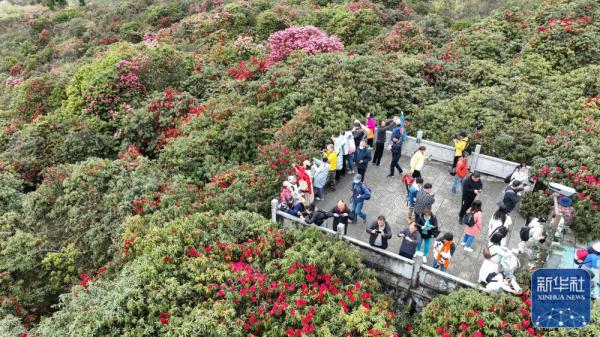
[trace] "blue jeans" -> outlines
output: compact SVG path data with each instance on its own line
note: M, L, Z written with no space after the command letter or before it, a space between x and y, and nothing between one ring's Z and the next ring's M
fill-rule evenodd
M446 269L443 264L444 263L438 264L438 263L436 259L434 257L433 262L433 267L436 269L440 268L439 269L443 272L447 271L446 270Z
M315 197L320 197L318 198L324 199L324 187L315 187Z
M352 205L352 210L351 210L353 221L355 222L358 220L357 217L358 215L366 221L367 217L366 213L362 211L364 201L354 201Z
M451 191L452 193L456 193L457 192L456 187L460 184L462 191L462 183L464 182L464 178L461 178L457 176L454 176L453 182L451 186Z
M350 155L348 155L348 169L352 171L352 169L353 171L355 166L354 161L354 154Z
M474 236L466 234L464 234L463 241L464 242L466 247L471 248L473 242L475 238Z
M417 243L416 250L419 251L421 250L421 246L424 241L424 247L423 256L427 257L430 247L431 238L426 238L428 239L423 239Z

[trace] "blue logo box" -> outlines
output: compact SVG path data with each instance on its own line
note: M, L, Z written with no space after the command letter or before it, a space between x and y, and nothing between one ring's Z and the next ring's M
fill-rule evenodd
M591 279L589 273L583 269L538 269L532 275L532 281L531 285L532 293L532 311L531 316L532 322L536 327L543 328L579 328L584 327L590 323L591 315Z

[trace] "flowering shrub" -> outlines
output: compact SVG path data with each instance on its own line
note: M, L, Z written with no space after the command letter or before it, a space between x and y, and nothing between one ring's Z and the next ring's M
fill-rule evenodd
M241 61L237 67L233 67L228 69L227 71L231 76L237 80L241 80L252 79L258 73L263 73L267 70L270 65L270 60L260 60L255 57L251 57L249 62Z
M133 218L125 234L129 247L124 268L111 279L102 277L74 290L74 294L64 298L64 308L41 323L31 334L46 335L50 332L65 335L88 330L86 335L129 336L130 330L141 331L149 329L164 336L221 335L233 336L269 334L275 336L365 335L366 330L377 336L397 336L395 329L398 319L388 300L377 293L378 286L372 274L361 268L359 254L349 251L345 243L325 239L314 231L294 232L277 229L261 217L247 212L234 213L228 212L218 216L211 214L197 214L165 223L159 220ZM92 306L99 309L85 315L81 308ZM115 301L115 306L109 307L98 304L105 300ZM102 326L111 326L110 332L104 331ZM65 320L76 324L61 324Z
M286 59L294 50L301 50L310 55L323 52L331 52L342 51L344 47L336 36L329 37L322 31L312 26L305 27L295 27L276 32L270 36L268 40L271 51L268 58L273 62L277 62Z
M41 77L31 78L26 81L15 90L14 107L10 112L12 117L24 123L28 123L35 120L39 117L45 115L60 106L61 100L64 99L64 84L45 76Z
M419 53L431 48L432 45L430 41L425 38L421 33L418 27L414 26L410 21L400 21L394 25L386 36L382 37L377 41L378 47L380 49L387 52L394 51L400 51L413 54Z

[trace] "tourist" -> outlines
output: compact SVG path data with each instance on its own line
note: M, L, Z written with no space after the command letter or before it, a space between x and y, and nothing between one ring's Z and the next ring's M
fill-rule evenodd
M572 205L572 200L568 197L564 196L560 196L557 201L559 214L562 216L562 220L564 221L564 225L569 226L572 222L576 214L576 210ZM548 217L553 218L556 211L554 207L552 207Z
M361 174L356 174L353 180L352 189L352 208L351 212L352 220L355 224L358 220L357 217L363 218L363 223L366 223L367 215L363 210L364 201L370 199L371 195L371 191L362 181Z
M450 260L456 249L455 245L453 241L453 233L446 232L442 237L437 239L434 243L434 252L433 267L440 270L444 272L449 268Z
M338 153L337 161L336 166L337 169L336 174L336 179L339 180L339 178L345 175L346 171L346 161L348 150L346 137L344 135L344 131L340 131L337 137L332 135L332 140L334 143L334 148Z
M284 204L286 201L288 197L292 197L292 190L290 182L286 180L286 181L283 182L281 191L280 192L279 202L280 204Z
M346 131L345 134L346 139L347 143L348 152L347 157L347 167L349 171L347 172L350 174L354 174L354 154L356 150L356 147L352 132L350 131Z
M521 182L521 186L523 186L524 191L526 191L530 190L532 186L530 184L530 174L529 169L527 165L523 163L520 163L515 169L511 175L508 182L510 185L513 181L517 180Z
M462 220L466 212L471 206L476 197L480 195L483 187L480 176L479 172L475 172L466 179L463 184L462 197L462 205L459 214L459 223L462 223Z
M415 198L418 191L422 189L423 183L424 181L422 177L417 177L412 184L409 189L407 195L406 203L408 207L408 216L407 218L409 223L415 220L414 212L415 202Z
M468 162L468 158L469 152L463 151L461 156L458 160L456 165L454 178L451 187L451 192L456 194L456 188L460 185L462 190L462 186L468 174L469 170Z
M295 164L293 166L295 171L296 171L299 189L303 194L304 198L308 204L312 204L314 200L314 189L312 180L311 165L310 161L306 160L301 165Z
M456 135L454 139L453 138L455 152L454 157L452 168L456 168L457 166L458 161L463 155L464 151L467 146L469 139L467 135L466 131L461 131L460 134Z
M427 257L429 252L431 240L439 235L439 230L437 218L432 213L430 209L424 209L416 218L416 224L417 228L420 233L421 237L421 241L417 243L416 250L420 252L422 243L424 247L423 252L423 262L427 264Z
M314 160L311 170L313 178L313 185L315 189L315 200L324 200L324 188L327 182L329 175L329 164L326 158L322 160Z
M464 235L463 240L460 244L464 246L464 250L468 252L473 252L472 245L475 238L481 236L482 220L482 204L480 200L475 200L472 204L468 212L464 217L468 220L463 222L465 223L464 231Z
M339 231L338 230L338 226L340 223L344 225L344 235L346 235L347 231L349 215L351 212L347 205L343 200L339 200L336 205L332 208L331 213L333 217L333 222L332 227L335 232Z
M487 244L487 246L484 246L483 253L484 260L480 268L479 273L479 277L478 281L485 286L487 276L491 273L495 272L499 272L500 268L500 263L502 259L506 256L512 255L512 252L507 248L501 245L501 237L490 236L490 240Z
M489 240L492 241L492 236L496 232L498 228L502 227L502 226L506 228L505 232L508 232L508 227L512 225L512 220L509 214L507 214L504 208L500 207L493 215L489 222L488 226ZM506 247L506 240L504 236L500 243L501 246Z
M392 234L390 225L386 221L384 216L380 215L371 225L367 227L366 232L370 234L369 243L371 246L383 249L387 249L388 245L388 240L392 238Z
M413 178L421 177L421 171L424 165L425 159L430 158L425 155L426 147L422 145L421 145L411 158L410 164L411 168L411 171Z
M338 152L334 150L334 146L332 144L328 144L326 149L324 153L325 157L326 157L329 164L329 180L332 190L335 191L336 181L339 180L339 174L337 170L337 162Z
M300 188L297 177L293 175L291 175L287 177L287 182L289 182L289 187L291 191L293 197L296 202L304 202L304 196L303 192Z
M358 173L361 177L361 181L364 181L369 162L372 158L371 153L371 149L367 148L367 144L365 141L361 141L358 148L355 153L355 159L354 157L355 164L357 168Z
M300 202L296 202L292 196L288 196L285 203L281 205L281 210L293 216L298 217L302 217L302 214L304 210L304 206Z
M307 224L314 224L318 226L322 226L325 220L330 217L327 212L317 208L314 204L310 204L307 208L306 210L306 214L302 217Z
M379 167L384 150L384 146L386 141L386 132L394 126L393 120L389 120L387 121L381 121L379 126L376 131L375 144L375 150L372 162Z
M390 165L390 173L387 177L393 177L396 169L398 170L400 175L401 175L403 171L402 170L399 164L400 156L401 158L402 146L402 142L397 137L393 137L392 143L389 148L392 154L392 157Z
M374 140L376 124L373 113L368 113L367 116L365 124L368 130L367 131L367 143L370 148L372 148L374 144L373 145Z
M509 215L514 209L521 199L520 193L524 190L520 187L522 182L518 180L513 180L510 185L505 188L499 197L497 201L497 205L504 208Z
M362 125L359 120L355 120L354 123L352 130L351 130L353 137L355 145L355 149L359 147L360 142L364 139L365 135L365 131L367 128Z
M418 231L415 223L411 222L408 226L403 229L398 233L398 237L403 238L399 251L399 255L405 257L409 259L413 258L415 254L417 245L421 242L421 236Z
M501 290L517 295L519 295L523 293L522 289L517 282L514 273L519 266L519 261L513 254L505 256L501 259L500 264L499 272L492 272L488 274L483 282L485 285L485 291L495 293L499 292Z
M544 226L546 219L534 218L528 224L520 229L519 235L521 240L518 245L518 252L525 254L530 260L534 252L533 251L534 247L544 243L546 238L544 234Z
M435 198L432 192L432 184L428 183L425 183L422 189L418 191L415 196L415 202L414 211L415 217L422 213L426 209L432 209L432 206L435 202Z

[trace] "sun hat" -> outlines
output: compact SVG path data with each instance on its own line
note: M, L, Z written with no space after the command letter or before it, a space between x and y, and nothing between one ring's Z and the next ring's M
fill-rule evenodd
M360 174L356 174L353 179L354 184L355 183L357 183L361 182L362 176Z
M592 249L596 252L600 253L600 242L598 242L592 245Z
M559 206L560 205L564 207L570 207L572 205L572 201L569 197L563 196L558 199Z

